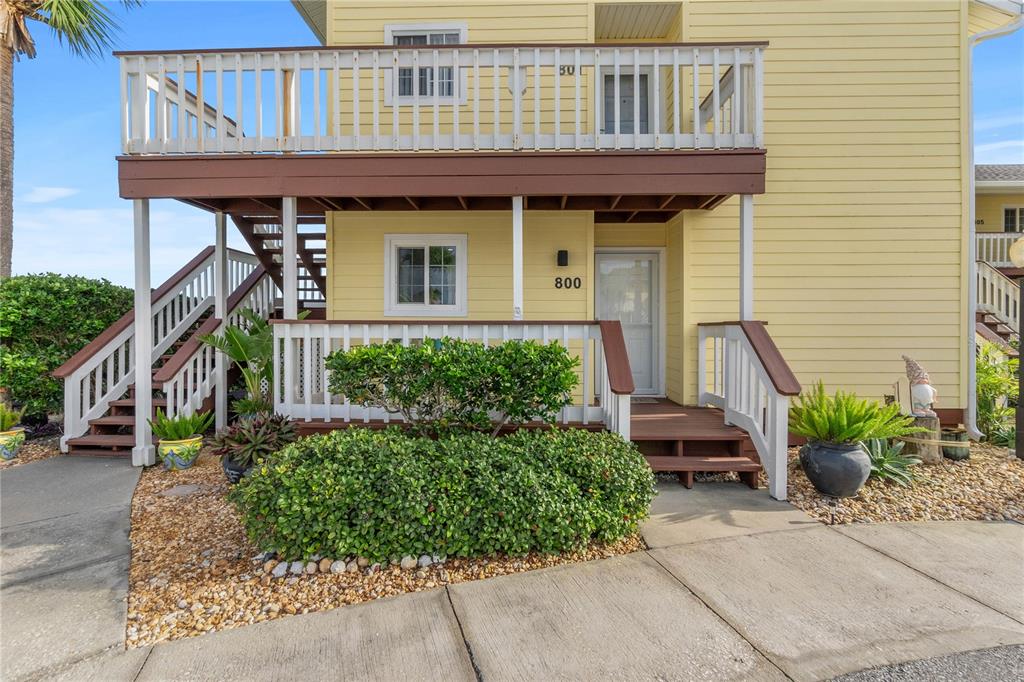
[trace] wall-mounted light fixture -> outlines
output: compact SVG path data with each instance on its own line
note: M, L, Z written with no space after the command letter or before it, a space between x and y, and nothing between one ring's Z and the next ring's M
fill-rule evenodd
M568 266L568 250L557 250L557 265L560 267L564 267Z

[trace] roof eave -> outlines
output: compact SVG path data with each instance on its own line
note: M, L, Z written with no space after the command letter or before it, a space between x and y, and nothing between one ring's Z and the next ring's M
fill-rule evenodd
M304 21L320 42L321 44L326 45L326 26L318 23L315 18L311 15L307 6L310 0L291 0L293 5ZM317 1L324 1L322 0L314 0Z
M997 194L1017 192L1024 192L1024 180L1014 180L1012 181L977 181L975 187L977 193L982 194Z

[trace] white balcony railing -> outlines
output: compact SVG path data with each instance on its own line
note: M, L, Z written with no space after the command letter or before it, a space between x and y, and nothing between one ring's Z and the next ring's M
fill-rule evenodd
M1010 232L1008 233L976 233L976 240L977 251L976 256L977 260L988 264L994 267L1014 267L1009 257L1009 247L1022 236L1020 233Z
M580 384L571 404L561 410L558 421L563 424L602 425L628 439L630 434L630 396L632 385L624 342L617 322L415 322L273 321L275 351L273 389L275 412L308 422L317 420L347 423L400 422L402 417L379 408L365 408L330 392L325 357L335 350L347 350L355 346L395 341L407 345L447 337L489 344L518 339L560 343L579 359Z
M763 43L740 44L419 46L186 52L119 53L121 71L122 149L127 154L365 151L568 150L763 149Z

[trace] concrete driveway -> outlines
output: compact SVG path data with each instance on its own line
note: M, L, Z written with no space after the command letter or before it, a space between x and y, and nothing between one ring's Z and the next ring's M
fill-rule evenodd
M985 665L987 680L1018 679L1013 667L1024 659L1024 633L1018 600L1024 580L1024 526L1014 523L938 523L827 528L786 504L734 484L701 484L689 492L674 484L665 486L643 531L651 550L621 557L469 583L122 652L111 650L50 671L49 679L158 680L413 679L484 680L653 679L664 680L818 680L869 669L860 679L884 680L890 665L899 667L901 679L971 679L949 672Z
M128 583L130 501L141 472L125 460L58 457L0 470L0 679L11 680L45 675L47 671L123 647Z

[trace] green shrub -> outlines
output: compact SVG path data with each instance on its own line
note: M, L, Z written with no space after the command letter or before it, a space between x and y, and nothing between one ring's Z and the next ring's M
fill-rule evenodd
M407 555L434 554L477 556L498 552L519 555L532 551L552 553L582 548L592 541L613 541L631 533L646 516L653 496L653 474L635 446L617 435L576 430L520 431L496 440L478 432L437 438L413 437L395 428L380 431L353 428L301 439L261 465L231 493L251 540L264 550L277 551L287 558L363 556L381 562Z
M921 428L912 426L914 418L901 415L899 404L882 405L878 402L859 398L854 394L838 391L832 396L826 395L823 383L819 381L808 393L802 393L790 410L789 419L790 431L809 440L840 444L853 443L874 439L888 439L920 432Z
M297 433L294 425L288 417L280 415L263 414L253 417L242 419L216 433L211 442L213 454L226 457L237 465L244 467L252 466L259 460L270 456L296 440Z
M57 368L131 308L133 304L133 293L131 289L114 285L107 281L49 273L45 274L15 276L0 282L0 385L8 388L10 401L26 409L26 420L40 421L49 413L57 413L63 410L63 393L62 382L50 376L50 372Z
M993 344L983 341L978 345L976 361L977 417L977 427L991 440L1000 437L1014 420L1014 406L1017 402L1019 389L1017 377L1019 358L1009 358Z
M905 442L899 441L891 443L886 439L868 439L864 444L871 461L871 469L870 476L884 481L889 481L906 486L916 478L918 473L912 468L921 463L919 458L903 455Z
M579 362L559 343L541 344L531 341L512 340L495 346L449 338L407 346L394 342L355 347L347 351L339 350L327 357L331 393L347 396L353 403L382 408L391 413L400 415L416 432L438 434L453 429L492 430L495 436L505 423L519 424L535 419L551 423L556 419L560 409L571 402L571 394L577 383L575 368ZM492 412L498 415L497 423L492 425Z

